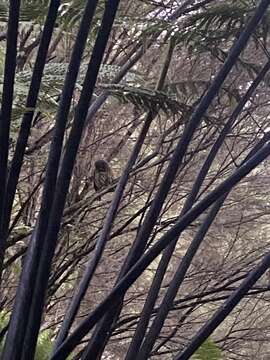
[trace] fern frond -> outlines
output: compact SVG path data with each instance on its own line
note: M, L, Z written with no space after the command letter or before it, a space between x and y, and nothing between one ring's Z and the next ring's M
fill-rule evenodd
M49 0L23 0L21 4L20 15L20 22L24 22L39 23L43 24L44 19L47 14L48 7L50 2ZM59 9L59 18L58 22L63 23L70 26L80 20L84 9L85 3L80 0L73 0L71 1L63 2ZM9 2L6 0L0 0L0 21L4 22L8 22L8 12ZM102 12L104 8L104 3L101 2L97 7L96 16L97 18L101 17Z
M184 96L197 95L201 94L202 90L202 89L206 89L209 85L209 81L197 80L183 80L176 82L167 84L164 88L165 92L170 94L178 99L180 98L180 99Z
M175 33L175 39L179 42L183 42L188 45L192 45L199 48L203 45L204 46L210 45L215 46L215 41L227 40L236 35L241 29L255 10L255 4L251 1L244 2L239 0L233 1L221 1L217 4L207 6L204 10L187 16L185 20ZM270 11L268 11L260 25L257 29L258 36L265 38L268 36L270 23Z
M48 6L49 4L49 0L39 0L41 1L33 0L24 0L21 5L20 16L20 21L23 22L31 22L43 19L47 13ZM8 20L8 12L9 2L4 0L0 0L0 21L5 22L9 21Z
M110 94L118 99L122 103L131 103L145 111L149 111L157 112L160 110L167 114L170 113L177 113L183 109L180 103L176 101L176 99L170 96L164 92L157 91L150 89L134 87L130 86L122 85L109 85L103 84L100 86L107 90Z

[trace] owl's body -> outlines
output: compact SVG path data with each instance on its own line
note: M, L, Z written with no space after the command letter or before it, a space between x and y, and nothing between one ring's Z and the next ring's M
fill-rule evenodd
M97 192L105 188L111 184L112 184L113 180L113 175L108 163L104 160L97 160L95 163L95 167L93 175L94 184L94 188Z

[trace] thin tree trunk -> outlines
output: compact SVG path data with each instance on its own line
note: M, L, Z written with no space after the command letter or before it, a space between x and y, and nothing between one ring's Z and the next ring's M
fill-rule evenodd
M25 106L26 109L31 109L24 114L22 120L16 145L15 150L11 164L7 185L7 191L5 207L4 228L4 235L7 236L11 213L15 195L20 173L23 163L25 151L29 137L31 128L39 93L42 78L46 60L47 53L51 39L58 11L60 5L60 1L52 1L50 6L44 27L34 67L30 86Z
M119 0L113 0L106 3L102 21L93 50L93 52L90 60L75 114L74 119L63 157L57 180L53 203L50 214L47 233L44 242L44 244L40 258L40 263L36 278L36 285L32 302L27 331L24 343L22 360L28 360L33 358L44 306L50 271L51 266L55 250L66 198L74 165L85 123L87 112L95 86L98 74L117 10L119 2Z
M4 229L4 218L6 195L6 187L8 171L9 140L11 119L15 77L17 50L17 43L20 7L20 0L11 0L9 3L9 14L6 50L4 76L3 90L0 119L0 142L1 146L0 157L0 282L1 284L2 273L6 244L6 239Z

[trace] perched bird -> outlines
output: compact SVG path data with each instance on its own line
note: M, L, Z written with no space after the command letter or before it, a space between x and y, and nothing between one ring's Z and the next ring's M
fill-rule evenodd
M108 163L104 160L97 160L94 165L95 167L93 175L94 187L95 191L99 191L105 188L110 185L113 181L113 177L112 172ZM112 188L111 192L115 191ZM99 200L101 199L100 197Z

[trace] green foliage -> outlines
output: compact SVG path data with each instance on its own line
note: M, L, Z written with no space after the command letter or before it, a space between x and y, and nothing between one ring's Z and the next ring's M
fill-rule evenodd
M23 22L38 22L44 20L45 15L46 15L49 2L49 0L24 0L21 2L20 21ZM8 11L9 1L1 0L0 3L0 21L5 22L9 21L8 20Z
M10 314L6 311L4 310L0 312L0 331L2 331L7 325L9 321ZM2 352L3 348L3 341L1 341L0 344L0 353Z
M47 330L45 330L39 335L37 349L36 348L35 360L45 360L49 359L53 347L51 337L51 331Z
M46 17L50 0L22 0L21 4L20 17L20 23L34 23L43 25L45 17ZM85 5L85 1L79 0L70 0L62 3L59 9L58 24L64 25L64 28L67 28L79 22L82 16ZM9 1L5 0L0 0L0 21L4 22L8 22L8 11ZM98 19L100 18L104 8L104 2L100 1L97 7L96 18Z
M165 112L175 112L179 111L180 107L171 94L170 95L149 89L134 87L131 85L140 83L139 75L133 72L129 72L122 81L122 85L109 85L99 84L97 85L109 91L111 95L123 102L130 102L145 110L157 110L161 109ZM61 93L66 71L69 64L63 63L50 63L45 66L43 78L38 98L37 105L35 110L39 111L48 117L53 117L58 107L57 99ZM32 111L24 106L26 99L32 75L31 70L24 70L16 74L16 83L14 97L12 117L13 119L12 123L11 136L16 135L19 124L19 120L26 111ZM101 69L99 78L101 82L110 82L119 71L119 66L104 65ZM81 64L80 71L77 81L76 88L80 91L87 70L88 64ZM0 97L2 92L3 77L0 73Z
M38 338L38 341L35 356L35 360L48 360L50 357L52 353L53 347L52 335L52 331L50 330L45 330L43 331L42 331ZM71 355L67 357L67 360L71 360L72 359L72 355Z
M2 76L4 72L5 54L5 52L3 48L1 46L0 48L0 76Z
M164 88L165 91L178 99L182 99L182 97L190 96L190 94L194 95L199 96L201 92L205 90L209 85L209 81L195 80L182 80L184 81L180 81L166 84Z
M192 357L191 359L194 360L220 360L222 359L222 355L221 351L214 341L210 339L207 339L200 347Z
M0 331L8 324L9 318L9 313L6 311L4 310L0 312Z
M191 46L191 51L205 51L209 47L214 47L222 41L234 38L236 36L246 23L248 18L252 15L257 5L252 1L244 1L240 0L228 1L223 0L214 5L211 4L205 7L203 11L193 13L187 16L183 26L179 27L174 25L174 36L177 42L183 42L187 45ZM269 10L260 25L256 30L256 35L265 40L269 33L270 17L270 13Z
M130 102L141 109L145 111L149 110L157 113L160 109L166 113L176 113L182 110L181 105L171 96L163 92L145 88L141 87L136 87L121 85L102 85L111 95L116 97L120 102L125 103Z
M49 330L45 330L39 335L38 342L35 356L35 360L48 360L52 351L53 346L51 338L52 338L52 332ZM6 312L7 311L3 311L1 312L0 313L0 331L8 324L10 313ZM0 353L2 352L3 348L3 340L0 344Z

